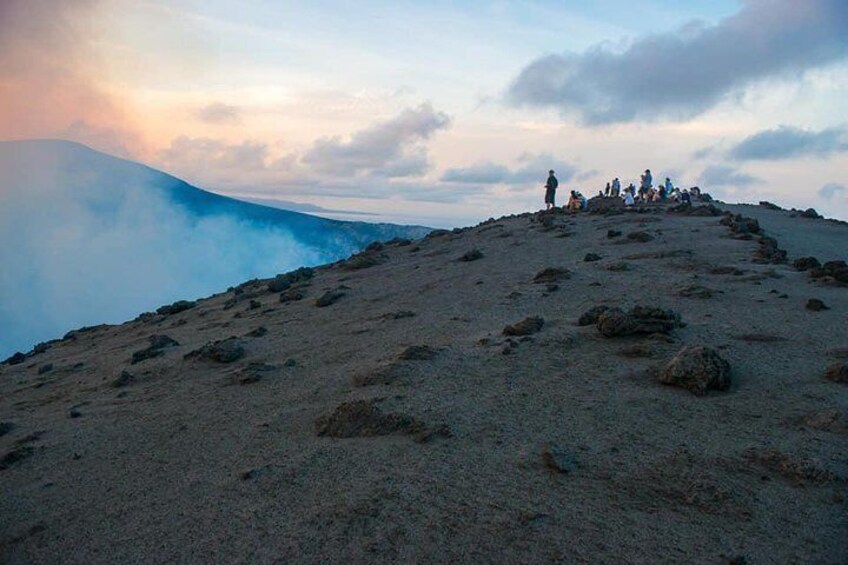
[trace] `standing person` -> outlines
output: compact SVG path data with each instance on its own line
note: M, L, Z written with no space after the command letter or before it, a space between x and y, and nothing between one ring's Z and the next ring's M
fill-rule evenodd
M616 177L612 182L612 196L616 197L620 196L621 186L620 181L618 177Z
M646 169L644 174L641 177L641 181L640 192L646 191L652 187L652 175L650 169Z
M548 178L545 185L546 190L545 194L545 198L546 210L550 210L551 208L555 207L555 200L556 190L558 186L558 180L556 179L554 170L550 170Z
M611 186L610 182L607 182L605 187L603 196L607 197L611 196Z

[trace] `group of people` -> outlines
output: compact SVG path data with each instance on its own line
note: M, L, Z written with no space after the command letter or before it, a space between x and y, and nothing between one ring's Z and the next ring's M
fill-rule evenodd
M652 172L647 168L640 178L640 185L638 190L632 182L622 190L620 181L618 177L607 183L603 191L599 191L598 196L608 198L623 198L625 206L633 206L637 204L669 201L691 203L693 197L700 198L700 190L697 186L690 189L681 189L673 185L669 177L665 177L665 182L654 187ZM558 181L553 170L550 170L546 184L545 201L546 209L554 208ZM578 190L571 190L569 198L565 208L569 210L579 210L587 207L587 199Z

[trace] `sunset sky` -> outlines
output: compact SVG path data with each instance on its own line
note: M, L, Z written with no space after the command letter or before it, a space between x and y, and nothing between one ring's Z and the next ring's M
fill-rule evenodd
M557 169L563 187L595 195L613 175L634 182L646 167L684 187L695 185L727 201L770 200L785 206L812 208L848 220L848 3L844 0L669 0L392 2L184 0L1 0L0 5L0 139L59 138L79 141L96 149L143 162L210 190L235 196L309 203L331 209L374 213L375 218L432 225L459 225L493 216L540 208L546 170Z

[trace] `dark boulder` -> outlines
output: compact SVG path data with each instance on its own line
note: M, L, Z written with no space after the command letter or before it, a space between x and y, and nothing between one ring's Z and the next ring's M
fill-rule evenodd
M632 232L627 234L627 239L631 241L642 242L647 242L651 241L655 238L648 233L644 231L638 231Z
M793 267L797 270L803 272L812 269L821 267L821 263L815 257L809 256L807 257L803 257L796 259L793 263Z
M231 337L224 340L208 343L200 348L189 353L184 356L185 359L190 359L214 362L219 363L231 363L240 359L245 356L245 350L240 340L234 337Z
M556 283L571 278L571 272L567 269L549 267L538 272L534 277L533 282L539 284Z
M165 349L173 347L179 346L179 343L168 336L164 335L153 335L148 338L150 344L147 348L134 352L132 356L131 364L135 364L145 360L157 357L163 354Z
M587 253L584 257L584 262L593 262L601 260L602 258L601 256L595 253Z
M681 349L659 372L657 377L661 383L685 388L694 394L700 396L705 395L708 390L716 390L725 391L729 389L731 384L731 373L730 364L719 355L715 350L700 346L692 346Z
M675 311L651 307L637 306L626 312L619 308L609 308L598 316L596 327L601 334L606 337L614 337L638 334L653 334L657 333L664 334L671 332L674 328L682 325L679 315Z
M428 361L434 359L438 354L440 350L427 345L416 345L406 348L399 356L399 360L412 361Z
M833 382L844 384L848 384L848 363L836 363L831 365L826 369L825 378Z
M577 322L577 326L587 326L596 324L600 315L609 310L608 306L601 305L593 307L581 315Z
M822 279L826 281L831 281L837 283L848 284L848 266L845 261L839 260L826 262L820 267L814 268L810 270L810 277L814 279Z
M622 232L618 230L608 230L607 233L607 238L613 239L612 238L620 237L622 234Z
M11 366L23 363L27 358L25 354L20 352L17 352L12 355L3 361L3 363Z
M829 309L821 299L812 298L807 301L805 308L808 310L817 312L827 310Z
M541 454L543 464L549 469L558 473L566 474L571 473L577 470L577 465L574 456L568 451L553 444L548 444L543 447Z
M345 296L345 292L338 290L333 290L326 292L316 299L315 304L318 307L326 307L332 305Z
M514 324L505 326L502 332L503 335L508 336L524 336L533 334L539 332L544 325L544 319L535 315L534 317L529 317L521 321Z
M194 308L197 302L181 300L168 305L157 308L156 313L162 315L172 315Z
M797 214L802 218L817 219L821 219L822 217L814 208L809 208Z
M464 262L468 262L475 261L480 259L484 256L482 252L478 249L472 249L467 252L460 257L458 261Z
M298 283L305 283L314 277L314 269L306 267L301 267L290 272L282 274L276 276L268 282L267 287L270 292L281 292Z

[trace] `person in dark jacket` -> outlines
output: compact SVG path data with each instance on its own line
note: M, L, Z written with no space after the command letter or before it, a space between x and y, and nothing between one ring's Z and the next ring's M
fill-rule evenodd
M549 210L555 206L555 200L556 190L558 186L558 180L556 179L554 170L550 170L548 178L545 185L546 190L545 193L545 199L546 209Z

